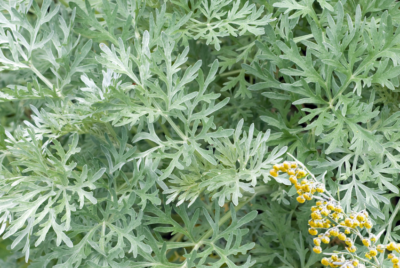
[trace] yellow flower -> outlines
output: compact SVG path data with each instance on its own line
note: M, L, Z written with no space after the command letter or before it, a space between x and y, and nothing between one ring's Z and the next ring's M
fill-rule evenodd
M290 164L286 161L283 163L283 167L286 169L289 169L290 168Z
M358 266L359 265L359 261L355 259L355 260L352 261L352 265L354 266Z
M344 241L345 239L346 241L346 235L343 233L339 233L338 237L339 239Z
M375 256L377 255L377 250L375 249L371 249L369 252L370 256L374 257Z
M317 238L314 238L313 241L316 246L320 246L321 244L321 239Z
M329 237L325 236L323 236L321 240L324 244L328 244L330 241Z
M353 225L353 220L349 218L346 218L345 221L345 225L348 227L352 227Z
M321 212L322 215L327 216L329 215L329 211L327 209L323 209Z
M317 235L318 233L318 231L314 228L309 228L308 230L311 235Z
M346 247L347 250L351 253L357 252L356 251L357 249L354 245L350 247Z
M372 258L369 253L366 253L365 256L366 258L371 259Z
M392 243L389 243L386 247L387 250L392 251L396 248L396 244L394 242L390 242Z
M303 170L298 170L297 173L297 178L302 178L306 176L306 172Z
M360 213L360 214L357 215L357 220L359 220L361 222L365 221L365 215Z
M322 185L318 185L316 189L317 192L322 193L325 191L324 187Z
M384 245L380 244L377 246L377 248L378 252L382 253L386 250L385 249Z
M278 176L278 174L276 170L275 169L271 169L269 173L270 173L271 176L276 177Z
M364 238L363 240L362 238L362 242L364 246L369 247L371 244L369 239Z
M324 257L321 261L321 264L327 266L331 263L330 262L328 258Z
M304 203L305 202L305 198L303 196L299 196L295 199L300 203Z
M368 220L368 222L367 220L364 224L364 227L368 229L371 229L373 225L372 226L372 222Z
M354 242L350 239L352 238L346 238L345 243L347 246L351 246L353 243Z
M370 237L370 241L374 243L375 243L377 239L375 235L371 234Z
M339 213L342 213L343 211L343 209L342 208L338 206L338 207L335 208L335 211Z
M398 257L394 257L391 259L392 263L396 264L399 263L399 258Z
M314 252L318 254L320 254L322 252L322 248L319 246L315 246L313 249Z
M332 228L334 229L331 229L329 233L330 233L331 236L338 236L339 234L339 230L336 228Z
M306 200L312 200L312 195L308 194L310 193L306 193L303 195Z

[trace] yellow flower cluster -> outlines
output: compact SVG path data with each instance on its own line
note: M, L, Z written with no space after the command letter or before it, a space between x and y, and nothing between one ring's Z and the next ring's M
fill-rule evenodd
M392 242L386 245L381 244L375 245L377 240L375 236L370 231L373 225L366 210L346 214L338 202L332 197L322 194L322 197L316 197L315 193L325 193L324 185L318 182L312 174L302 165L295 162L288 162L286 161L282 164L276 165L270 170L270 174L275 177L281 172L288 173L290 182L296 187L298 195L297 202L303 203L307 200L312 200L314 196L319 199L316 203L316 205L311 207L311 218L308 223L310 227L308 231L312 236L318 236L313 239L314 245L313 251L319 255L322 251L321 244L329 244L331 237L336 237L346 244L346 249L352 258L348 260L342 256L334 254L329 258L325 257L321 261L322 264L329 267L344 267L349 268L360 267L360 260L363 262L369 262L358 257L355 257L353 253L357 251L354 240L359 237L364 246L368 248L368 252L364 255L368 259L373 259L378 263L377 254L386 252L384 250L393 251L387 256L393 262L393 268L400 268L400 264L399 257L394 254L395 252L400 253L400 244L396 244ZM360 234L363 228L367 231L369 237L364 237Z
M321 193L324 192L324 185L320 183L315 182L304 179L307 175L306 171L298 167L297 162L289 162L285 161L282 165L274 165L270 172L271 176L276 177L280 171L288 174L290 182L294 185L297 190L298 195L297 200L299 203L303 203L307 200L312 200L314 194L317 192Z

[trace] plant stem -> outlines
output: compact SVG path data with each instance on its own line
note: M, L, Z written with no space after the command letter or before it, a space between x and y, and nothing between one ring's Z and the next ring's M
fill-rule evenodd
M30 62L28 66L51 90L55 90L56 94L61 98L63 98L63 96L60 90L55 87L52 83L37 70L31 62Z

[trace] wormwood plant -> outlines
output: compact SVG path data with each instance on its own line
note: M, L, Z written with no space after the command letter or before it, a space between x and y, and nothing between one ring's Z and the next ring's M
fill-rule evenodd
M87 0L0 0L0 247L0 267L66 267L153 267L157 268L248 267L399 267L400 237L398 233L400 150L400 81L400 3L393 0L127 0Z

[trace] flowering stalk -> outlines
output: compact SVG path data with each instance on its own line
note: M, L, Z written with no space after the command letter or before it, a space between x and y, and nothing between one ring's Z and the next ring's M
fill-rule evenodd
M382 267L382 262L377 258L378 254L385 254L386 250L390 253L385 258L391 260L394 268L400 268L399 259L400 245L393 242L386 244L377 244L377 237L371 232L373 225L366 210L362 210L358 212L345 213L339 202L328 192L325 189L324 183L318 181L314 175L299 161L289 154L296 161L290 162L286 161L281 164L274 165L270 172L272 176L277 177L279 172L288 173L290 182L296 187L298 197L296 198L299 203L303 203L307 200L319 199L315 205L311 207L311 218L308 222L309 226L309 233L316 237L313 239L314 245L313 251L318 254L323 253L322 244L329 244L332 237L336 237L346 244L346 251L340 252L336 252L329 257L324 257L320 262L327 267L353 268L355 267L360 268L368 266L377 267ZM357 248L355 244L358 237L364 246L368 249L364 259L357 255Z

